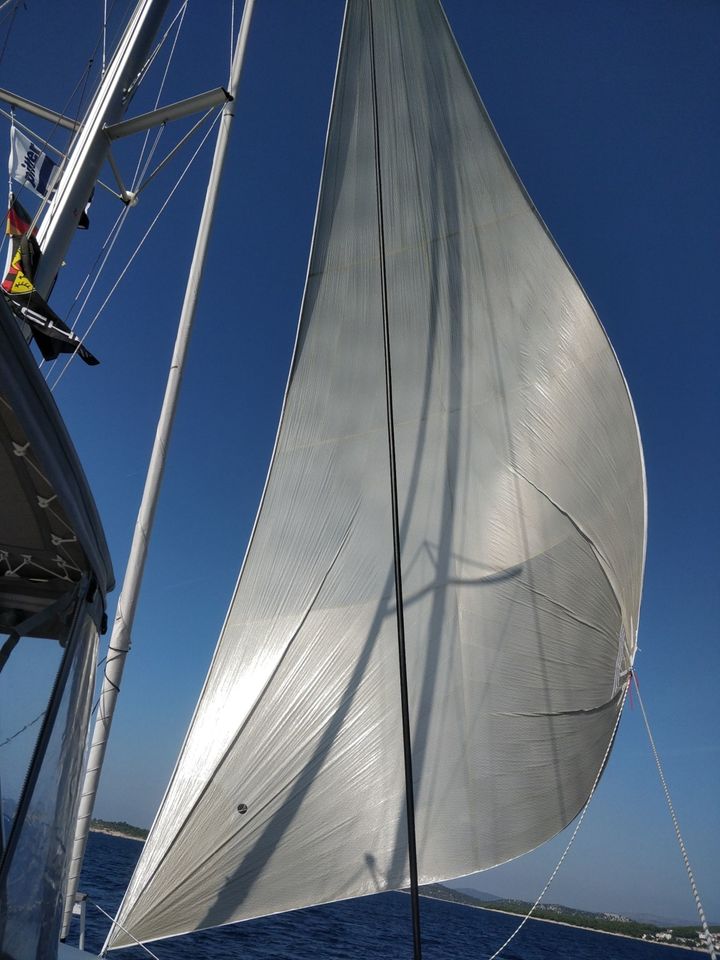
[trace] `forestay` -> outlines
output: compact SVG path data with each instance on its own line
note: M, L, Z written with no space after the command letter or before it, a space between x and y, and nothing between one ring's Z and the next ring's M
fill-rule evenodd
M560 831L581 809L608 748L634 652L644 553L645 501L642 459L633 408L616 357L586 297L540 220L502 150L436 0L373 0L383 190L420 882L464 875L516 857ZM408 884L391 533L367 0L350 0L343 34L316 226L297 342L277 443L254 533L212 665L175 772L117 919L141 941ZM131 939L116 926L109 945L127 945Z

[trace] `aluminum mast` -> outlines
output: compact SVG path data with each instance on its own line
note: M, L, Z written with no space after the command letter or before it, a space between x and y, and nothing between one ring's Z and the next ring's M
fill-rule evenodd
M74 234L78 222L110 150L110 141L103 128L122 120L149 56L151 46L170 0L139 0L89 109L65 164L56 194L39 228L38 241L43 254L33 283L42 297L47 298Z
M69 871L62 936L67 935L102 765L126 657L130 647L131 635L150 537L168 449L204 265L208 242L234 115L232 99L225 105L218 133L210 176L191 265L163 402L125 575L110 641L108 658L81 796L76 834ZM234 53L229 86L230 96L235 97L241 75L254 0L246 0Z

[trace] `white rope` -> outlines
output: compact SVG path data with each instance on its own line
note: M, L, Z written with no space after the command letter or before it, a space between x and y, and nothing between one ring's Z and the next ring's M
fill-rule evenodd
M123 226L130 206L126 205L121 212L112 226L95 262L80 286L70 306L71 313L90 278L94 274L93 281L71 326L71 331L75 330L105 267ZM178 40L183 24L188 1L186 0L168 28L159 46L161 46L175 22L179 19L177 28L153 108L157 109L167 78ZM155 154L161 136L164 129L164 125L157 130L153 146L143 163L143 158L151 131L146 132L131 183L133 190L138 181L144 178ZM53 385L53 390L78 351L108 300L108 296L92 321L80 342ZM56 358L50 367L46 377L47 381L60 359ZM95 268L102 253L108 248L97 270ZM145 236L140 244L144 242Z
M16 118L15 125L29 135L31 140L38 142L42 139L31 127ZM47 152L53 152L58 158L62 164L67 158L67 153L54 146L53 144L46 142L43 149ZM106 191L111 194L117 199L122 199L119 193L102 180L99 179L95 182ZM11 112L0 107L0 115L10 120L12 115Z
M124 220L128 213L128 207L124 207L119 213L106 238L93 265L80 286L68 310L68 317L70 317L85 287L92 277L93 281L87 294L70 329L74 331L85 308L89 297L98 281L107 261L109 254L118 238ZM104 251L107 251L98 268L97 264Z
M212 113L214 108L210 108L193 126L187 133L144 180L140 184L134 191L136 197L138 197L164 168L193 136ZM147 163L144 169L147 170Z
M68 311L70 316L89 279L93 276L93 281L85 297L71 326L71 330L74 332L102 273L120 233L125 218L129 211L129 206L125 206L121 212L110 230L97 258L82 283ZM188 134L142 184L135 192L139 195L176 153L206 120L212 111L207 111L205 115L196 123ZM59 360L57 357L52 363L45 379L48 380ZM95 269L102 253L108 248L99 267ZM142 169L146 170L152 155L152 150L148 162ZM45 361L41 361L40 367L44 365Z
M93 277L93 281L85 297L71 326L73 333L82 316L91 295L101 275L120 233L121 228L128 213L129 207L124 207L111 228L95 261L77 292L68 312L69 317L88 281ZM48 381L59 361L57 356L52 362L45 376L46 383ZM106 252L96 272L95 268L104 250ZM41 369L47 361L43 360L40 364Z
M74 352L70 356L51 388L53 392L63 376L96 322L134 260L137 256L153 228L162 214L216 125L223 115L220 111L217 118L210 126L170 192L123 269L77 345Z
M8 181L9 195L14 194L17 200L20 201L27 188L25 183L21 184L18 190L14 191L12 185L13 173L9 165L8 172ZM32 219L29 228L31 234L35 229L39 219L49 201L49 197L44 197L41 202L41 206ZM13 105L10 112L11 122L10 138L12 144L13 134L14 127L22 128L24 125L17 121L15 115L15 109ZM42 145L41 149L44 150L49 146L47 139ZM42 143L42 137L32 137ZM9 259L5 271L6 272L9 265ZM7 202L9 208L10 195ZM12 249L12 243L9 248Z
M132 933L120 924L108 913L96 903L88 897L89 902L99 910L105 917L109 919L114 926L118 926L123 932L133 940L136 945L140 947L151 957L155 960L159 960L159 958L144 944L135 938ZM100 956L104 956L105 954L101 952Z
M92 285L81 306L71 328L73 332L87 303L89 296L98 281L106 262L107 258L119 235L120 229L129 209L126 205L119 213L102 246L98 257L80 286L68 310L68 316L70 316L85 287L90 279L94 277ZM100 257L107 248L108 252L99 267L95 269Z
M229 67L229 76L232 70L232 65L234 49L235 27L235 0L230 0L230 44Z
M103 9L102 41L102 66L101 77L105 77L106 67L107 37L107 18L108 14L107 5L107 0L104 0Z
M138 76L131 86L131 92L134 92L143 81L147 73L164 44L174 25L179 17L184 18L185 13L189 0L184 0L182 6L169 25L163 35L139 72Z
M15 126L16 126L15 109L14 105L12 105L10 113L10 139L11 145L13 140L13 134ZM8 190L9 196L12 192L12 173L9 165L8 170Z
M0 114L6 118L11 120L11 124L24 131L30 138L36 142L41 142L43 138L34 131L31 127L14 117L14 106L10 111L0 108ZM43 148L47 152L51 152L61 159L65 159L66 155L63 151L46 141Z
M111 252L118 238L126 217L129 207L125 206L111 228L100 252L108 248L86 296L71 327L74 331L82 315L90 297L106 265ZM144 73L163 45L175 23L179 20L168 58L155 101L155 108L157 109L166 82L186 13L188 0L185 1L172 21L149 61L145 64ZM139 155L132 181L133 186L144 178L155 154L164 129L164 125L157 130L154 142L147 158L143 161L150 130L146 134ZM51 389L55 387L87 336L117 285L116 283L100 309L96 314L77 347L65 365ZM95 269L95 264L88 273L77 291L70 308L73 309ZM103 75L106 67L105 56L105 46L107 23L107 4L105 0L103 23ZM33 228L42 212L49 198L45 198L33 221ZM48 380L58 362L57 357L49 368L46 378ZM68 156L60 151L56 151L64 162ZM187 166L173 190L177 187L187 171ZM144 243L147 234L141 239L140 246ZM161 209L160 214L164 210L166 203ZM155 219L150 228L154 227ZM12 183L9 177L10 189ZM39 366L44 366L44 360ZM45 142L44 147L50 145Z
M184 21L188 0L186 0L176 16L173 20L153 55L153 59L167 37L178 17L179 21L162 78L159 86L154 105L154 109L158 108L159 104ZM146 131L138 158L134 175L131 180L131 189L135 190L136 184L144 178L165 127L163 123L156 132L155 140L149 156L143 165L143 158L150 134L150 130ZM151 65L149 61L145 69Z
M162 91L164 87L175 52L184 21L187 10L188 0L185 0L175 19L179 19L178 25L173 40L171 48L158 93L155 104L155 109L157 109Z
M8 245L8 254L3 271L3 277L7 275L8 269L10 264L12 247L9 234L6 227L0 246L0 254L4 248L6 241ZM8 168L8 213L10 209L11 198L13 193L12 184L12 174ZM10 135L12 144L12 134L15 123L15 107L11 108L11 126Z
M112 237L109 249L96 273L89 291L71 327L74 331L87 303L88 299L95 287L106 264L110 253L124 224L130 206L125 206L114 223L102 248L101 254ZM156 133L155 140L148 156L143 164L143 157L151 131L146 132L131 183L131 187L134 191L136 183L145 176L155 153L164 128L163 124ZM154 109L157 109L168 74L184 19L184 15L187 5L187 1L173 22L180 16L180 19L162 79L155 100ZM95 268L94 264L77 292L69 310L74 307ZM50 369L50 373L57 362L57 358Z
M616 721L610 739L587 800L578 819L574 830L555 867L540 893L528 912L514 931L500 947L488 960L496 960L523 928L540 904L556 876L568 853L576 837L593 797L610 753L621 718L625 702L629 692L632 673L630 673L622 698Z
M32 720L27 723L13 734L7 737L4 741L0 742L0 748L1 748L9 744L21 734L30 728L45 716L46 711L44 710Z
M687 873L706 941L708 952L713 960L718 960L713 946L712 936L710 932L689 859L663 770L644 706L636 676L633 674L634 682L640 708L660 779L675 831L676 836Z

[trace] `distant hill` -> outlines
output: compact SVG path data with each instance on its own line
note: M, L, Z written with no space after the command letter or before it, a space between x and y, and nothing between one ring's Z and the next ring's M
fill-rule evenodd
M687 915L683 917L677 916L661 916L653 914L633 913L632 919L641 922L653 924L664 928L668 927L693 926L693 921Z
M134 826L123 821L118 822L114 821L106 821L98 819L92 819L90 827L91 831L143 841L147 838L148 830Z
M485 903L503 899L502 898L494 894L468 887L462 887L451 884L442 884L445 886L475 900Z
M538 920L553 921L608 933L623 935L652 942L663 942L699 949L698 935L699 925L673 925L644 922L616 914L591 912L556 904L544 904L533 913L533 917ZM442 884L430 884L420 887L420 895L469 906L526 916L532 905L525 901L499 898L495 895L467 888L455 889ZM713 925L709 928L716 936L720 935L720 926Z
M477 907L485 905L500 900L493 895L478 891L464 890L453 888L447 885L439 884L429 884L421 886L419 890L421 896Z

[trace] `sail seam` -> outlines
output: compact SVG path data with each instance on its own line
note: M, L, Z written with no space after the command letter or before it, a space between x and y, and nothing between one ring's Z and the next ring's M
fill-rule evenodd
M595 707L565 710L559 710L550 712L542 711L523 712L521 711L503 711L500 715L506 717L545 718L574 717L595 715L601 713L614 706L622 695L622 689L618 693L607 701Z
M617 590L611 580L608 572L611 568L608 559L596 544L588 533L586 533L570 513L514 465L508 466L518 477L526 482L551 504L558 512L566 518L577 532L588 545L598 560L600 567L622 613L623 605Z

